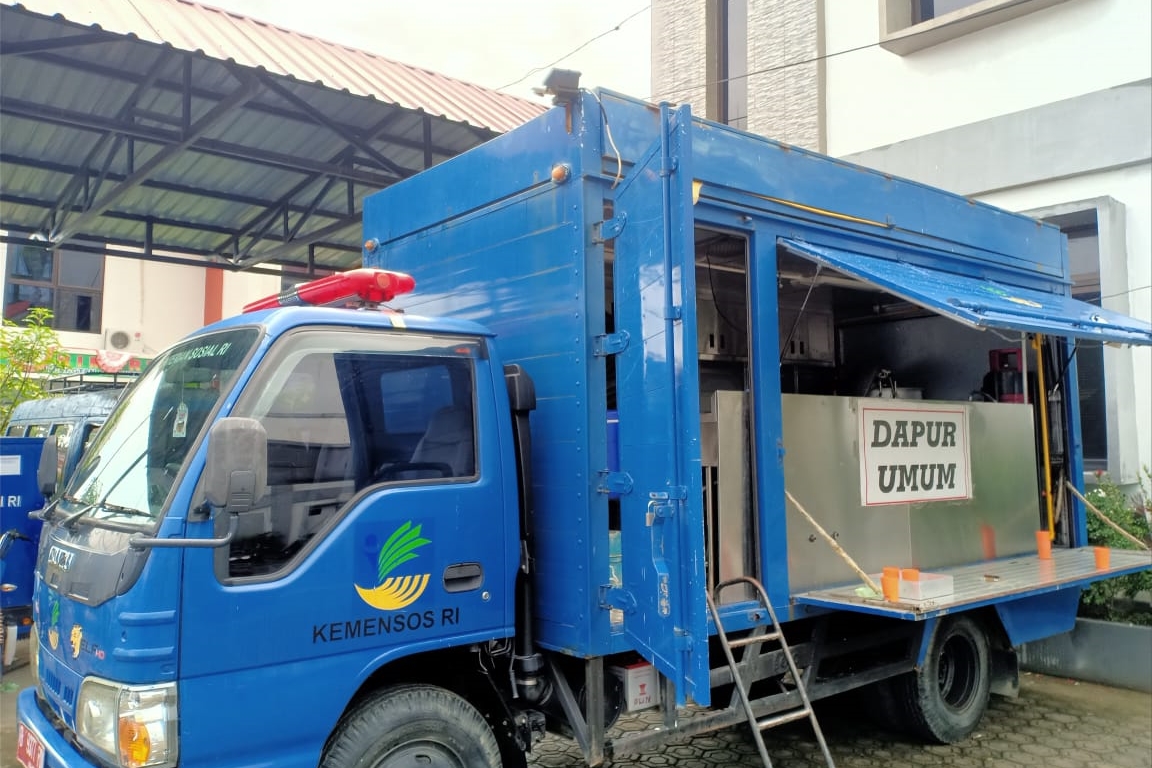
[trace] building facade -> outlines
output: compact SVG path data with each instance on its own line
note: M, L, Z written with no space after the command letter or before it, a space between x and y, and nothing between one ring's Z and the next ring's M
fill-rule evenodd
M67 250L52 250L27 244L0 245L0 268L3 274L4 318L20 323L31 306L42 306L53 310L53 323L68 357L64 374L76 374L136 370L162 350L204 324L239 312L245 303L281 290L281 275L237 272Z
M1152 317L1152 5L1145 0L655 0L653 7L653 92L657 100L692 103L694 113L1059 224L1068 236L1075 296L1146 320ZM1082 344L1078 351L1084 450L1088 470L1105 470L1122 485L1136 482L1142 467L1152 466L1152 350L1116 349Z

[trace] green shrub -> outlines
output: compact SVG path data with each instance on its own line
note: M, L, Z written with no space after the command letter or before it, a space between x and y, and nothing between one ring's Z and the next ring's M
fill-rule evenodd
M1152 590L1152 572L1147 570L1094 583L1083 591L1079 615L1113 621L1125 621L1142 624L1152 624L1152 609L1131 600L1141 593ZM1146 466L1142 471L1137 491L1130 497L1104 473L1097 473L1098 484L1084 495L1101 512L1126 531L1147 544L1152 541L1148 518L1152 474ZM1137 549L1135 544L1106 524L1089 510L1087 520L1089 544L1119 549Z

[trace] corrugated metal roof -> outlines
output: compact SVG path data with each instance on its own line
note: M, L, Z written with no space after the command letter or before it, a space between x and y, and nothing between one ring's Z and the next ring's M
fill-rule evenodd
M150 42L202 53L211 58L256 68L304 82L312 82L360 96L364 96L499 132L510 130L544 111L542 105L360 50L333 43L207 5L181 0L24 0L15 3L5 0L4 4Z
M364 196L468 149L541 113L541 105L185 0L0 0L0 228L9 242L48 242L74 249L127 254L138 248L157 258L205 259L237 269L269 262L286 266L337 269L358 265L360 213Z

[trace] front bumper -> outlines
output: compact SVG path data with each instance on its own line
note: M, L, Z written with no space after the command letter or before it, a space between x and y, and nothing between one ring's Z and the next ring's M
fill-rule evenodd
M17 704L17 713L18 721L35 734L45 748L45 768L98 768L98 764L91 762L79 752L74 747L54 726L38 705L34 688L28 688L18 693Z

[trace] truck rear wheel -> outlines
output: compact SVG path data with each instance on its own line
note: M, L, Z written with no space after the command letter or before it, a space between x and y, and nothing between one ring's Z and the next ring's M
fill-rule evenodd
M337 727L322 757L321 768L483 768L501 768L500 750L494 734L478 711L461 697L445 689L426 685L405 685L386 689L356 706Z
M953 743L963 740L975 730L986 710L990 691L990 659L988 638L981 625L969 616L956 616L943 619L938 625L929 645L923 668L890 680L891 702L902 726L914 734L927 740L942 743Z

